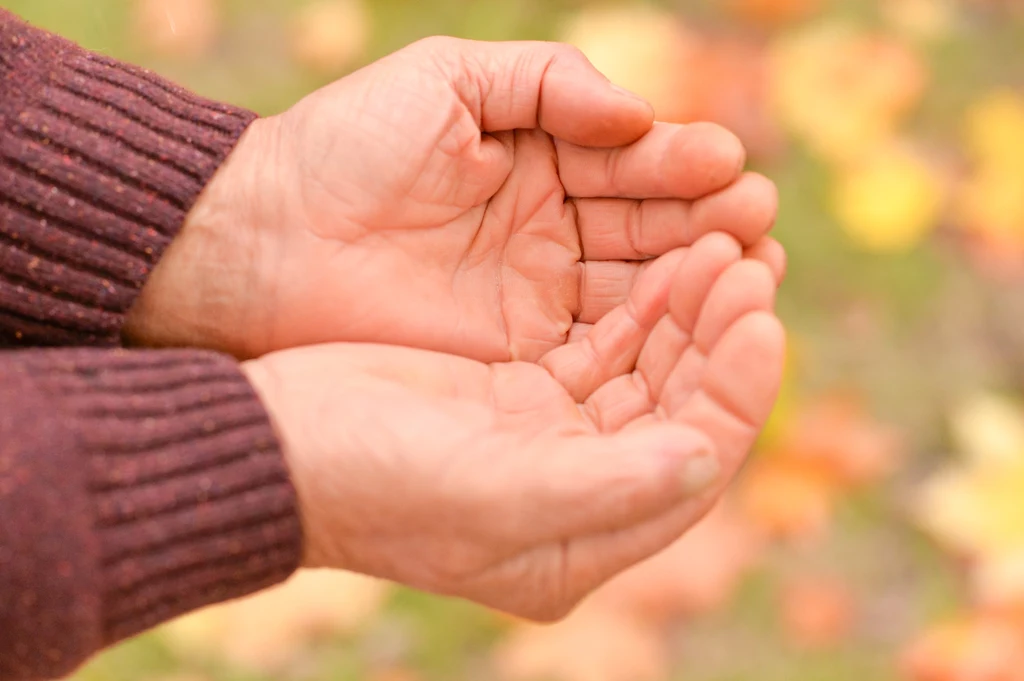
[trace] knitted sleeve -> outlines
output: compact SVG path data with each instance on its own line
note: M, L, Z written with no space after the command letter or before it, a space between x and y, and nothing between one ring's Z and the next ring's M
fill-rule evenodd
M194 202L256 115L198 97L146 71L82 49L67 41L28 26L10 13L0 8L0 346L45 345L118 345L125 314Z
M99 649L195 608L239 597L283 580L298 567L301 555L301 531L294 492L272 425L252 387L230 358L202 351L36 350L0 352L0 681L22 681L63 677Z

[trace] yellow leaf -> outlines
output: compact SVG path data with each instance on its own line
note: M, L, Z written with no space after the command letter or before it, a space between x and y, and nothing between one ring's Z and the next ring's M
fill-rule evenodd
M298 61L309 68L330 73L342 70L365 51L370 37L370 16L362 0L317 0L299 10L293 21L292 32L292 49Z
M934 40L943 38L949 34L957 22L957 7L953 0L885 0L880 6L883 15L889 24L910 38L921 40Z
M958 448L971 461L982 466L1018 465L1024 462L1024 406L1010 400L991 394L980 394L966 401L952 416L952 428Z
M939 539L956 549L982 560L1014 553L1024 549L1024 505L1020 502L1024 494L1024 462L1013 466L986 467L978 466L950 470L935 476L924 486L917 509L920 522Z
M602 6L586 8L574 16L561 32L560 40L578 47L598 69L613 82L645 98L654 106L659 120L671 121L679 119L688 104L685 100L687 72L686 63L694 58L695 40L684 28L673 13L647 5L634 6Z
M988 94L973 105L966 116L965 133L968 148L978 161L986 165L994 165L1001 168L1024 169L1024 96L1011 90L999 90Z
M961 225L969 232L993 242L1015 244L1018 251L1024 242L1024 165L1015 168L1005 164L994 163L978 167L965 182L958 195L957 218Z
M834 193L834 211L843 228L852 239L863 247L873 251L890 252L907 250L919 244L935 226L943 205L944 191L943 183L929 165L909 153L894 149L886 149L857 163L840 177Z
M908 45L884 36L864 32L847 24L832 22L785 34L772 47L770 82L774 107L783 123L822 157L837 162L847 162L887 141L891 137L900 121L919 101L927 80L926 66L921 56Z
M164 628L163 635L169 644L183 655L221 658L241 667L257 670L277 668L289 663L318 637L353 631L378 612L391 588L388 583L354 574L334 571L301 571L285 583L250 597L204 610L171 623Z

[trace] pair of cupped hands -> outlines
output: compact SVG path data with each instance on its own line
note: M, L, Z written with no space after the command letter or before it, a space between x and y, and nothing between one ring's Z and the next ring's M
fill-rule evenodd
M305 536L305 566L353 570L540 620L559 618L607 579L672 543L708 511L741 464L774 404L783 363L784 333L772 309L785 264L782 248L768 237L778 202L772 182L744 171L745 151L734 135L712 124L655 124L651 105L611 84L574 48L550 43L484 43L433 37L412 45L309 96L284 114L255 121L207 188L130 313L125 336L138 345L206 347L235 354L275 423L296 488Z

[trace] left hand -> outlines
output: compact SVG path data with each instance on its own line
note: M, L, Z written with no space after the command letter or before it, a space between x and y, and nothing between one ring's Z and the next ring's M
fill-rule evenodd
M557 619L607 579L669 545L707 512L736 472L771 410L781 377L784 334L772 311L776 284L764 263L740 259L739 245L718 233L660 258L639 279L628 300L599 321L584 338L548 352L537 365L521 362L482 363L459 357L403 347L368 344L335 344L281 351L241 364L275 423L298 495L306 547L305 566L354 570L437 593L462 597L520 616L544 620Z

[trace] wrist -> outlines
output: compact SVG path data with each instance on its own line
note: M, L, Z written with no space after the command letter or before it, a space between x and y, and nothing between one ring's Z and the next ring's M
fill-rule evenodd
M187 215L181 229L160 260L128 312L122 332L126 344L153 347L200 347L226 352L241 358L255 356L265 344L260 332L265 305L253 304L261 299L262 283L259 276L259 246L255 226L261 174L268 162L262 151L266 145L267 121L261 118L251 124L201 194Z

